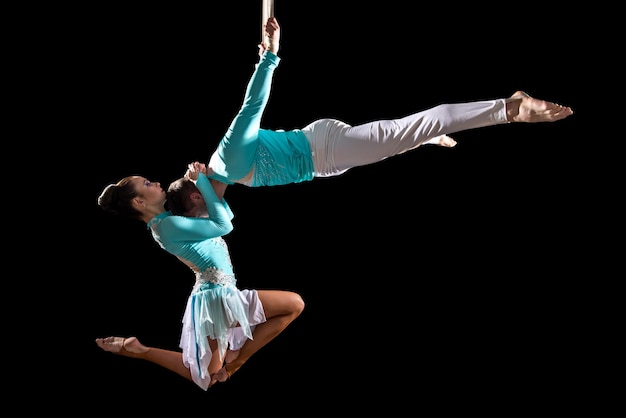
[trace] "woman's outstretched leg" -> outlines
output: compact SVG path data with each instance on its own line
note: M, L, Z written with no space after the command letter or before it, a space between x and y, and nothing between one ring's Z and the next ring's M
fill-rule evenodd
M154 363L167 369L189 380L192 380L190 370L184 365L181 352L177 352L168 350L145 346L135 337L124 338L122 337L109 337L105 338L100 338L96 339L96 344L104 350L124 356L145 360Z
M218 381L224 382L234 373L255 353L278 335L292 322L301 314L305 306L304 302L299 294L288 291L279 291L259 290L258 294L264 309L267 321L256 326L253 335L253 340L247 340L238 352L229 352L225 359L226 363L223 368L213 375L211 385Z

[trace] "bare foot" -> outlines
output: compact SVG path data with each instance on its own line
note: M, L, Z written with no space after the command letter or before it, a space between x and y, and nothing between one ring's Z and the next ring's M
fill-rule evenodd
M209 387L213 385L218 382L223 382L227 381L232 374L241 367L241 364L235 368L231 369L233 366L230 364L238 358L240 350L227 350L225 357L225 365L217 372L211 375L211 381ZM227 366L231 366L231 368L227 368Z
M96 344L101 348L106 351L121 355L132 356L132 354L140 354L149 351L149 348L142 345L136 337L122 338L124 337L109 337L105 338L100 338L96 339Z
M227 364L233 362L239 355L240 350L227 350L224 361Z
M217 382L224 382L228 380L230 376L234 373L234 371L228 370L227 367L230 364L225 364L219 371L215 373L211 376L211 385Z
M225 382L230 376L231 375L227 369L227 365L226 365L220 369L216 374L214 374L216 380L220 382Z
M230 376L230 373L226 370L226 366L225 364L218 372L211 374L211 380L208 386L210 388L215 384L218 382L223 382L227 381Z
M573 110L569 107L563 106L555 103L549 102L531 97L523 91L516 91L510 98L506 100L507 121L512 122L524 122L528 123L545 122L551 122L563 119L573 114Z
M447 135L441 135L424 142L424 144L432 144L441 146L446 147L454 147L457 143L454 139Z

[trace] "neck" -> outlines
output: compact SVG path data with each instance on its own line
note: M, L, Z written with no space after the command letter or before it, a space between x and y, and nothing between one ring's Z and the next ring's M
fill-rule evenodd
M146 208L143 212L141 219L146 223L148 223L151 219L160 214L165 212L165 210L164 206L160 206L159 208Z

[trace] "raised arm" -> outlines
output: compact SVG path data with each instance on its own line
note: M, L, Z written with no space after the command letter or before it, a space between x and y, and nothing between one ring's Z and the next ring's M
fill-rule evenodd
M219 202L223 204L231 220L234 216L230 208L224 198L225 191L228 185L226 183L213 179L208 179L208 175L212 174L212 170L202 163L198 162L194 162L189 164L184 177L194 183L200 192L206 204L209 217L212 217L210 207L211 209L214 194L217 198ZM210 187L207 185L206 180L210 181Z
M280 57L276 55L278 51L280 35L280 28L275 18L271 17L266 24L267 32L270 38L269 45L259 44L260 58L246 88L241 108L231 123L215 151L209 159L209 167L215 171L209 177L231 184L246 177L252 169L258 144L258 135L260 128L262 116L269 99L274 71L280 63Z
M215 179L210 178L209 180L218 198L223 201L226 188L227 188L228 184L217 180ZM213 172L210 168L207 168L205 173L209 178Z

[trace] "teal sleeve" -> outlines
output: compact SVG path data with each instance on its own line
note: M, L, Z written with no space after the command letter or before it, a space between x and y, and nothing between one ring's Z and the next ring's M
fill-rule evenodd
M202 195L206 203L210 218L224 216L221 210L224 210L229 221L233 219L234 214L224 198L220 201L206 175L200 173L196 182L196 186Z
M260 59L246 88L242 105L210 159L209 166L215 171L210 177L229 184L244 177L252 170L257 155L258 141L261 119L270 95L274 71L280 62L280 58L267 50Z
M215 193L208 179L205 175L201 174L197 180L196 185L206 202L209 215L209 218L203 218L179 216L169 216L163 220L160 226L162 236L167 237L167 240L172 242L191 241L200 241L226 235L232 231L233 227L232 222L233 214L229 206L224 200L220 201L218 197Z

